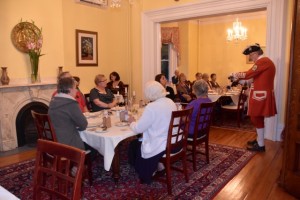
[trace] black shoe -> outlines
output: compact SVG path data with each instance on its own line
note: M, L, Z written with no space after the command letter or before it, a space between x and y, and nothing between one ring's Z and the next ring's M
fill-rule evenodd
M166 174L166 170L164 168L163 170L157 171L154 173L153 177L155 178L163 176Z
M257 141L258 140L254 140L252 141L248 141L247 144L248 145L252 146L256 144L258 144Z
M259 152L265 152L265 146L260 147L257 142L256 144L255 144L251 147L247 147L247 150Z
M146 181L141 179L140 180L140 184L145 184L149 185L153 182L150 180Z

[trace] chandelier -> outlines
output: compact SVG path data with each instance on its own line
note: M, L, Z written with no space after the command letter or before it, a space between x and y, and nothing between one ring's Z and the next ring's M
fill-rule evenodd
M246 40L247 38L247 28L243 27L241 22L240 22L237 18L235 22L233 22L233 26L232 29L227 29L227 41L231 41L233 40L237 42L239 40Z

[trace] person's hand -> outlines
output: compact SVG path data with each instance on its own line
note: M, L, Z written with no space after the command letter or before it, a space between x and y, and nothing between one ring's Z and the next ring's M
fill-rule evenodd
M229 74L228 79L232 80L230 81L233 82L238 81L239 77L238 79L238 73L233 72Z

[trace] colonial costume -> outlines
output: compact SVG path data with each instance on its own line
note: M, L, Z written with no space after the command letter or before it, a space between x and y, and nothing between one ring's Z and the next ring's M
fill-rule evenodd
M248 47L244 50L243 54L248 55L254 52L258 54L254 64L249 70L245 72L233 73L234 78L239 79L253 79L250 89L250 93L248 103L248 114L251 118L252 122L256 128L257 132L257 140L251 141L246 143L252 147L248 147L249 150L258 151L265 151L264 142L264 118L273 116L277 113L275 100L274 89L274 81L276 69L274 63L268 58L261 55L263 53L259 44L255 44Z

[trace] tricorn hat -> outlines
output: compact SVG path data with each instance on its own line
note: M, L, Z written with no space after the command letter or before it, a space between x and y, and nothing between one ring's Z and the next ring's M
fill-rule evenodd
M246 49L244 49L243 53L244 55L248 55L253 52L255 52L261 50L261 48L259 44L257 43L256 43L253 45L248 46Z

